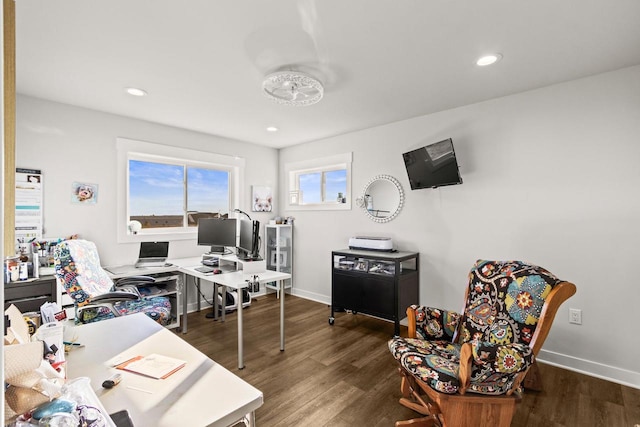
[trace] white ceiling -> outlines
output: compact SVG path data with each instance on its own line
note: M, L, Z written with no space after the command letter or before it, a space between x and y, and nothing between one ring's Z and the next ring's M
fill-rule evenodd
M283 147L354 131L629 66L640 64L640 0L627 0L188 0L17 0L17 93L274 147ZM306 71L323 81L326 93L320 103L305 107L293 107L276 104L261 94L261 84L266 75L281 68ZM504 59L491 67L477 67L474 60L489 52L500 52ZM129 86L144 88L150 94L143 98L130 97L122 89ZM264 131L267 125L281 128L276 134Z

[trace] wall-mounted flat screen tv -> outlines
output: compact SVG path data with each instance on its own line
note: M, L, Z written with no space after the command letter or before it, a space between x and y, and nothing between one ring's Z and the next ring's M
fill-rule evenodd
M410 184L412 190L427 188L433 188L450 185L461 184L462 181L451 137L450 138L445 140L431 144L415 150L404 153L403 157Z

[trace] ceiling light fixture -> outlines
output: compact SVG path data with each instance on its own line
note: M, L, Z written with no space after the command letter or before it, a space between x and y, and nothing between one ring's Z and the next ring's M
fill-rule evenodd
M270 126L266 128L266 131L271 132L277 132L279 129L277 127L273 126Z
M280 104L294 106L306 106L314 104L321 100L323 96L324 90L322 83L317 79L305 73L293 71L286 71L269 74L265 79L262 86L264 95L270 99Z
M145 90L137 88L131 87L125 88L125 90L129 95L135 96L142 97L147 95L147 93Z
M493 64L502 59L502 55L498 53L494 53L496 54L492 54L481 57L475 62L479 66L485 66Z

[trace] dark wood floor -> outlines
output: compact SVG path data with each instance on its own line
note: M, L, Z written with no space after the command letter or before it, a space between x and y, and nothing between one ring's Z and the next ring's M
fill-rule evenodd
M334 326L328 324L329 309L326 305L287 295L286 304L286 351L279 352L279 305L274 293L257 299L244 312L245 369L237 370L237 326L235 313L228 314L224 323L205 318L210 309L188 315L189 333L179 335L204 353L263 392L264 404L256 413L257 424L262 427L279 426L393 426L396 420L414 418L418 414L398 404L400 378L386 344L393 333L393 324L361 315L338 313ZM555 427L584 426L633 427L640 422L640 390L634 389L540 363L544 387L542 392L526 392L512 423L512 427Z

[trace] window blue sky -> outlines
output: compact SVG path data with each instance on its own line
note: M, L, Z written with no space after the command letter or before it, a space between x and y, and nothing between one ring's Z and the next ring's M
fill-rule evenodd
M332 171L307 173L299 175L299 187L302 192L302 204L322 203L324 201L331 202L335 202L339 192L346 196L347 182L347 173L346 169ZM325 189L324 200L321 194L322 188L322 175L324 173Z
M327 201L336 201L339 192L346 196L347 183L346 180L347 177L345 168L340 170L330 171L325 173L325 196Z
M186 196L184 186L185 178L184 166L150 162L129 160L129 207L130 215L184 215L185 200L188 196L188 211L228 213L229 208L229 175L227 171L189 167L187 171L188 187Z
M131 160L129 160L129 209L130 215L182 215L184 203L184 170L182 166Z
M313 203L321 203L321 178L322 174L319 172L314 173L299 174L299 187L301 191L302 195L302 203L306 204Z
M207 212L219 213L224 214L229 212L229 173L226 171L189 167L187 173L188 191L187 189L188 211Z

